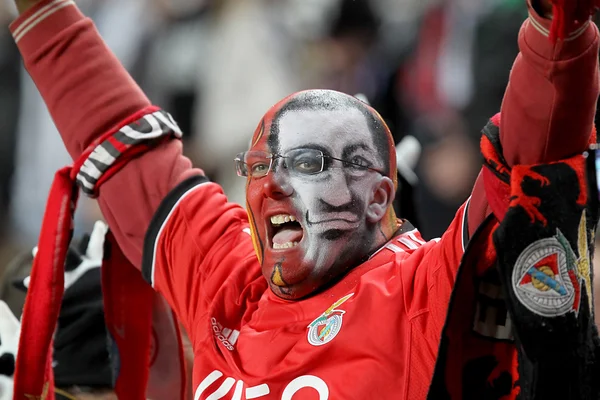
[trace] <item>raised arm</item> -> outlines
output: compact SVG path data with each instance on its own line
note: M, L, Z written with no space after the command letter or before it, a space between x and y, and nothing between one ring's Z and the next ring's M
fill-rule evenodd
M241 206L229 203L219 186L208 181L201 170L192 168L190 161L182 155L181 141L173 139L157 145L139 156L126 159L126 164L101 184L98 199L102 212L121 248L133 265L141 269L144 278L165 297L187 329L196 325L191 322L201 310L202 298L212 296L226 278L242 285L261 273L259 268L243 268L240 260L254 253L250 237L246 232L248 215ZM151 136L157 129L141 132L147 127L155 128L163 120L164 129L178 130L166 115L149 116L156 108L149 108L150 102L103 42L90 19L84 17L71 0L44 0L37 2L29 0L17 3L22 14L10 27L28 70L44 99L71 156L76 159L93 143L106 134L113 135L94 153L95 159L80 169L90 177L111 163L110 159L138 137ZM224 259L230 260L232 265L240 266L237 276L231 269L215 268Z
M500 134L504 157L510 166L518 164L533 164L563 159L585 150L591 134L599 90L598 77L598 28L588 21L575 28L566 39L554 43L549 40L552 7L550 0L528 0L529 18L524 22L519 35L520 53L515 61L501 109ZM473 233L489 212L480 175L476 183L470 203L468 220L469 232Z
M540 17L541 8L534 9L528 2L530 14L521 29L519 37L520 52L514 64L502 106L500 121L495 120L500 126L500 138L503 154L509 165L532 164L561 160L585 151L591 134L598 91L598 30L594 24L587 22L581 25L566 40L553 43L548 38L551 20ZM486 217L491 214L483 183L483 177L481 173L477 180L470 200L460 209L451 225L440 241L427 256L426 266L421 273L429 275L423 280L428 286L429 293L428 298L430 309L439 329L443 325L451 292L454 287L458 268L469 241ZM491 230L487 229L478 236L478 251L485 251L485 240L491 246ZM431 330L433 344L438 338L437 331ZM466 223L464 217L465 209L467 214ZM550 5L550 0L543 4ZM442 260L441 264L435 260Z
M90 19L84 17L71 0L39 0L16 1L21 15L10 27L28 70L44 99L71 156L76 159L91 142L129 117L150 105L149 101L101 39ZM99 201L103 213L126 255L136 266L140 267L144 236L150 220L162 199L177 184L188 177L203 174L200 170L192 169L189 161L181 155L181 144L174 139L129 164L101 187Z

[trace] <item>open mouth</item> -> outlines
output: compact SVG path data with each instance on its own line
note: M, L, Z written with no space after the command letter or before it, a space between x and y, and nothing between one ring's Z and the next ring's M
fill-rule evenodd
M272 248L276 250L281 249L288 249L297 246L303 237L303 229L294 216L287 214L279 214L270 217L271 228Z

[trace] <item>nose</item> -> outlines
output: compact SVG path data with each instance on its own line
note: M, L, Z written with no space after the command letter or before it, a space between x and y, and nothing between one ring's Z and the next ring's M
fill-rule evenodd
M349 187L345 177L343 173L338 173L342 170L337 170L336 173L332 173L327 189L321 193L321 197L324 201L332 206L337 207L342 206L348 204L352 201L352 194Z
M263 188L265 196L276 200L291 196L293 192L293 188L282 172L271 170L264 178Z

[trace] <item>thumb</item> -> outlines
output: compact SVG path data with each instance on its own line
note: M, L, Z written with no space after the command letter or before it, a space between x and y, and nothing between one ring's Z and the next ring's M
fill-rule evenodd
M89 259L102 262L103 257L103 251L105 236L108 231L108 226L102 221L97 221L94 225L89 241L88 246L86 251L86 255Z

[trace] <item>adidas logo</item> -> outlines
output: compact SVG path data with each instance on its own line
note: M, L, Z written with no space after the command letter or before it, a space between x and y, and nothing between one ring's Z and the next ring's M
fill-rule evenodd
M211 318L211 324L214 336L229 350L232 351L234 350L234 346L238 339L240 332L234 329L224 328L215 318Z

